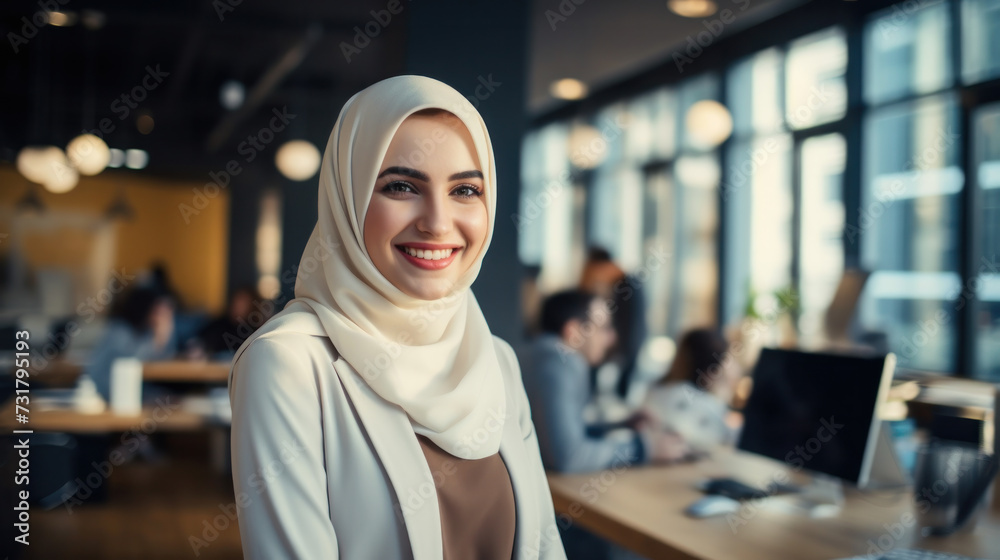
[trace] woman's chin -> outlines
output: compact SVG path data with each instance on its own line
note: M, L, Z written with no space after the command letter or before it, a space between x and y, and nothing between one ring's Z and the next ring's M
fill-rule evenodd
M426 280L412 281L403 282L402 285L396 285L400 290L409 296L418 299L431 301L438 299L443 296L443 291L441 282Z

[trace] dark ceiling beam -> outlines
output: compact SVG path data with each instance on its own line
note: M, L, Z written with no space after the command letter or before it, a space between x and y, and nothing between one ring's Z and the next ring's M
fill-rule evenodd
M206 28L200 26L190 31L179 56L173 73L174 77L168 86L166 100L168 107L173 107L181 93L191 74L194 64L206 38Z
M98 10L106 17L101 30L118 30L122 28L163 27L203 28L217 33L229 30L250 33L266 33L271 34L300 33L305 26L317 25L326 33L356 33L355 27L363 27L367 21L353 18L289 17L279 11L265 14L251 13L242 13L238 6L235 11L220 21L213 12L200 10L196 13L177 10L141 11L132 11ZM7 24L14 30L19 30L22 24L20 17L30 17L33 13L0 8L0 20Z
M304 37L271 66L251 89L244 104L238 109L226 115L209 134L206 141L206 149L212 153L218 151L230 136L235 128L245 119L256 112L262 103L270 96L286 77L294 71L302 62L313 47L323 34L322 28L318 25L312 25L307 30Z

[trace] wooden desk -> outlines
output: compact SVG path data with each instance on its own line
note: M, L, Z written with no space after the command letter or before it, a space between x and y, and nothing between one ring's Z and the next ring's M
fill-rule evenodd
M0 411L0 427L5 433L11 430L30 429L41 432L62 432L84 434L90 434L114 432L125 432L130 430L183 432L200 430L213 424L210 417L185 410L181 407L157 406L144 407L140 415L122 415L105 412L94 414L84 414L69 410L35 410L29 406L29 423L23 424L17 422L15 416L15 405L13 399L6 403ZM180 399L174 398L168 403L180 405Z
M50 387L59 387L70 388L74 387L83 369L79 363L58 359L47 363L43 369L28 368L34 380L43 382Z
M162 382L227 383L230 366L230 362L165 361L159 362L144 362L143 367L143 379L147 381Z
M707 477L730 476L763 488L775 479L776 473L786 471L783 464L739 451L720 450L712 458L695 463L670 466L619 468L586 475L559 475L550 473L548 479L561 525L568 520L628 549L652 559L745 560L828 560L868 554L879 546L897 548L924 548L963 554L978 558L1000 558L1000 512L988 509L982 512L974 529L945 538L920 538L915 532L915 523L901 531L892 531L914 508L912 491L865 493L845 488L846 504L838 516L825 519L813 519L767 508L746 509L740 514L695 520L684 515L683 509L704 495L694 487L697 482ZM792 480L803 481L800 474Z
M145 362L143 366L143 377L145 381L162 382L226 383L231 362L171 360L167 361ZM56 360L49 363L43 370L30 372L38 379L53 387L73 387L83 370L81 364L60 360Z

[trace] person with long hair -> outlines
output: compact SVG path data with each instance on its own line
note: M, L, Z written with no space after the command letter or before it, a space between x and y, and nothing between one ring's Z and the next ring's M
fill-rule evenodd
M675 357L668 371L648 393L643 409L653 420L653 424L660 429L679 434L691 449L697 451L708 451L715 446L733 443L736 431L728 425L729 405L742 372L735 359L728 350L728 344L722 336L710 329L695 329L686 332L680 339Z
M318 219L298 266L293 299L238 349L230 374L233 474L244 553L247 559L379 558L456 559L565 558L518 364L510 344L492 334L471 289L492 239L499 191L493 151L484 121L466 97L440 81L418 76L399 76L376 83L348 99L334 126L320 168Z

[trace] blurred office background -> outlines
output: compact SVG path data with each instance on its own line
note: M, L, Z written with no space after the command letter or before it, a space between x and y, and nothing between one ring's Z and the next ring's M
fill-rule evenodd
M27 558L241 558L239 531L225 507L234 501L227 465L225 371L238 343L290 299L303 248L316 220L318 160L342 104L357 91L392 74L415 73L442 79L469 97L483 115L492 135L501 182L493 246L474 289L495 334L516 342L536 331L539 303L545 295L579 285L588 250L599 247L642 288L646 347L669 363L671 343L694 327L714 329L753 347L852 348L896 352L904 378L1000 381L1000 3L989 0L860 1L744 0L460 2L256 0L143 4L117 1L8 1L0 8L2 99L0 112L0 346L5 352L4 411L14 393L15 331L31 331L32 389L78 388L81 374L110 366L99 358L114 321L128 322L127 298L139 292L165 304L161 315L148 300L143 317L161 316L162 334L144 361L162 366L143 388L185 404L166 421L150 423L140 447L113 423L53 432L35 461L74 467L39 469L30 547L11 552ZM111 449L129 456L93 485L86 480Z

